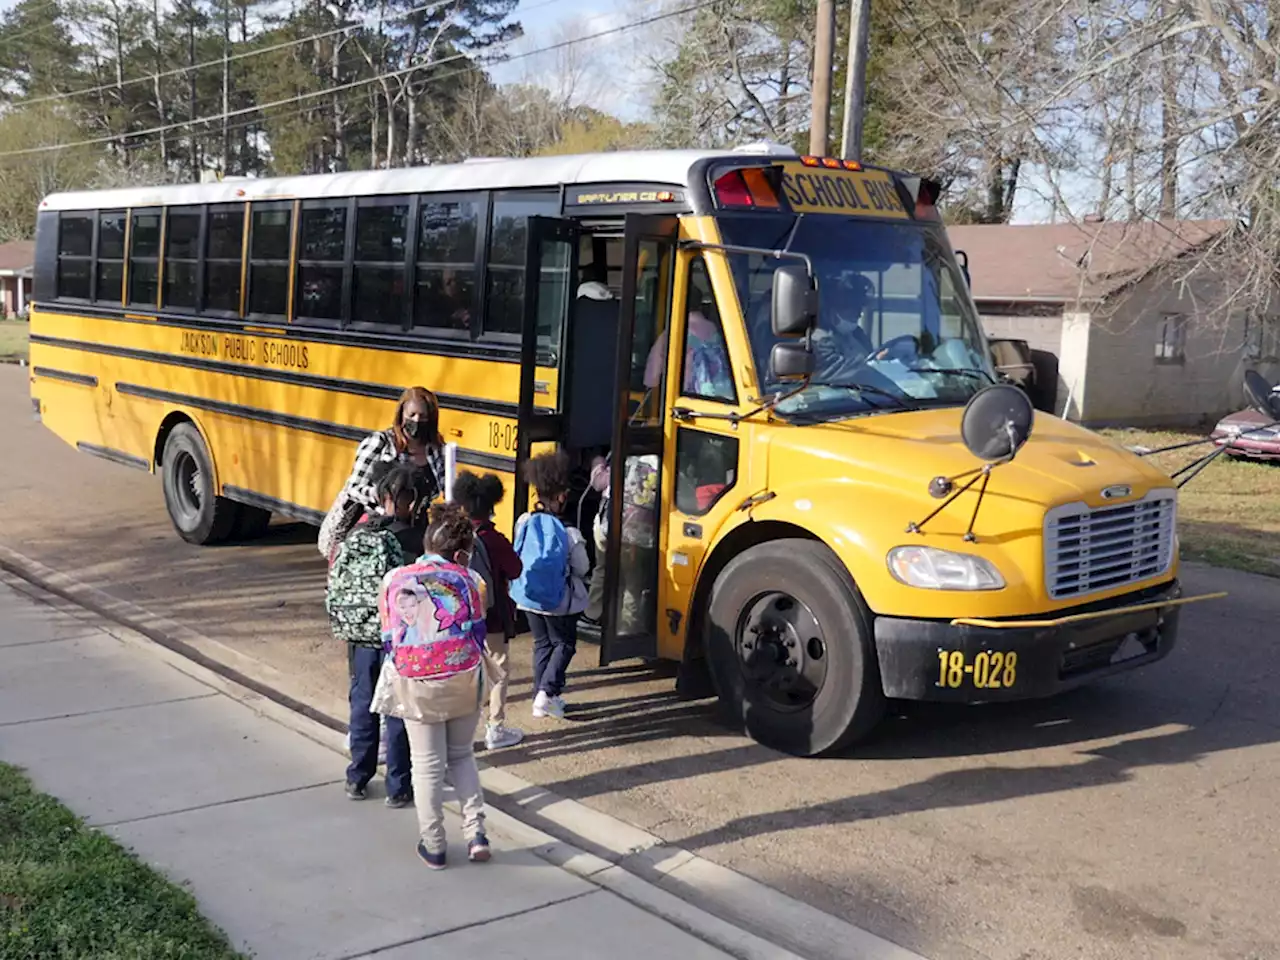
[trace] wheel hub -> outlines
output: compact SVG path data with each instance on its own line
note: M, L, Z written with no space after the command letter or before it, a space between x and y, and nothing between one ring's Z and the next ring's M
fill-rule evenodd
M177 459L174 465L176 504L185 521L192 524L199 517L203 500L203 475L198 463L190 453L182 451L177 454Z
M764 699L777 709L796 710L811 705L826 679L826 639L819 623L807 605L786 592L772 592L757 597L745 610L736 636L736 647L743 675L756 697Z

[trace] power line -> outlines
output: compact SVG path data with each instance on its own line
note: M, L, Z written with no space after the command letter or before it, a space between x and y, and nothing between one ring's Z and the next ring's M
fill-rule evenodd
M56 21L51 21L28 29L10 37L4 38L8 42L13 42L21 39L53 28L57 26Z
M67 92L45 95L18 102L14 106L28 106L49 102L59 101L111 90L117 90L143 83L153 83L157 80L180 75L249 58L279 51L361 28L368 24L361 22L275 44L267 47L241 52L225 57L125 80L119 83L108 83ZM435 1L386 18L390 21L401 20L421 12L431 12L454 3L456 0L435 0Z
M379 74L340 85L297 95L267 103L136 131L115 134L62 144L41 146L0 152L0 158L34 155L82 147L106 144L130 138L147 136L198 125L204 125L300 102L323 97L432 68L445 63L468 58L468 54L460 53L425 64L419 64ZM585 36L569 39L503 58L500 62L507 63L609 36L699 10L713 5L720 0L702 0L689 6L656 14ZM430 77L423 81L425 85L448 77ZM513 38L497 46L504 46L521 38Z

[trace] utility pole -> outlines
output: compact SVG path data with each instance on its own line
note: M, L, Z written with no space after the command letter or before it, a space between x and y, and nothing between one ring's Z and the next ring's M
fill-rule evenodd
M835 23L834 0L818 0L812 87L812 104L809 154L823 157L828 154Z
M870 0L852 0L842 136L842 158L861 162L862 156L863 124L865 101L866 68L869 44Z

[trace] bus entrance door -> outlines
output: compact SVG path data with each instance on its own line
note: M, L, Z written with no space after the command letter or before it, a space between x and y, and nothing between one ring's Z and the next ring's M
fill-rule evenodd
M528 218L521 341L521 355L516 446L515 486L512 499L512 532L517 518L529 508L529 491L522 471L535 444L554 444L562 441L564 415L570 401L566 388L571 376L566 348L578 268L579 229L573 221L534 216Z
M608 534L605 552L604 600L600 664L636 657L654 658L657 654L660 562L666 539L662 485L662 458L665 412L665 346L670 310L678 220L674 217L627 215L625 225L622 295L615 362L614 418L610 462L610 494L607 518ZM656 346L658 362L650 362Z

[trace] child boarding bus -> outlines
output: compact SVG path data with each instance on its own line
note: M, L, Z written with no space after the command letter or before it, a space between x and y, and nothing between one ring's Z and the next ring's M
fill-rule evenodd
M417 383L439 395L442 431L463 465L501 474L511 495L499 521L507 529L529 500L517 466L552 443L566 449L585 473L599 455L610 465L600 662L635 657L679 660L686 680L705 668L727 713L761 742L804 756L836 750L870 731L890 698L975 702L1040 697L1166 656L1176 641L1179 607L1175 485L1167 476L1100 436L1032 410L1013 387L998 384L969 288L934 204L938 187L926 179L766 145L737 151L615 153L51 195L39 207L31 345L32 401L47 427L84 452L162 475L168 509L181 536L196 542L258 534L272 512L318 523L347 476L357 439L390 422L395 397ZM578 516L590 542L591 516Z

